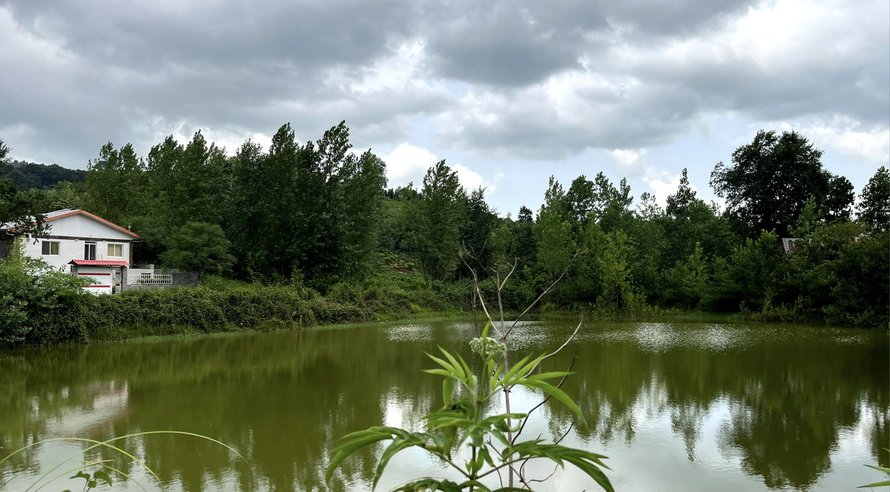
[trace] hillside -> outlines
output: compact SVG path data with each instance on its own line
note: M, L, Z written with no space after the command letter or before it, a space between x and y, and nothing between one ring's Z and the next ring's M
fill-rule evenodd
M35 188L40 189L50 188L61 182L67 181L76 183L84 181L86 174L86 170L77 170L65 168L56 164L49 165L22 161L10 161L6 165L0 164L0 179L10 179L16 188L22 190Z

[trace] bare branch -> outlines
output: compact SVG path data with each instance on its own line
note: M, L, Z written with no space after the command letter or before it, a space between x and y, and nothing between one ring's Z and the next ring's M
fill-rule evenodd
M461 260L471 273L473 280L474 289L484 313L499 337L503 337L500 329L495 324L493 319L487 308L479 286L479 280L476 271L467 262L462 251L458 254Z
M514 262L510 270L507 275L502 282L498 285L498 290L502 290L505 285L516 269L518 264L518 258L514 258Z
M511 440L511 444L515 445L516 441L524 430L525 425L530 419L531 414L546 403L551 398L548 394L543 400L529 410L526 414L526 416L523 420L518 430ZM577 358L574 355L566 371L567 373L571 371ZM569 374L567 374L562 377L560 381L556 386L557 388L561 388Z
M566 430L559 439L555 440L553 444L560 444L568 435L574 427L575 424L573 420Z
M577 258L580 254L586 253L586 250L582 250L575 253L569 263L558 277L516 318L510 327L506 332L506 336L510 333L519 321L551 291L552 291L567 273L574 263Z
M569 344L575 337L579 331L583 323L583 319L581 319L576 327L570 336L565 340L561 346L552 352L546 355L542 360L542 361L553 356L557 354Z

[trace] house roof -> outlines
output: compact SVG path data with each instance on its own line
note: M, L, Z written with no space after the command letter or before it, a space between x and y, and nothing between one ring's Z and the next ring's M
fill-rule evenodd
M68 263L80 266L104 266L108 267L125 266L129 266L128 261L124 260L93 260L79 259L75 259Z
M42 214L44 218L44 223L47 223L76 215L82 215L109 227L117 231L136 239L142 239L139 235L126 228L122 227L94 214L81 209L60 209ZM0 231L14 232L18 224L11 222L0 223ZM33 217L30 219L33 221Z
M48 223L68 217L76 215L82 215L105 225L117 231L130 236L136 239L140 239L139 235L127 229L96 215L81 209L61 209L44 214L44 222Z

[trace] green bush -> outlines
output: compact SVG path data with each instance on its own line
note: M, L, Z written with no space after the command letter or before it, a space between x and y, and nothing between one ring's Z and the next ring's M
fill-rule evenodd
M31 260L14 251L11 256L0 262L0 347L10 347L24 344L41 345L85 341L88 318L84 313L89 313L93 297L82 290L85 280L49 269L42 262Z

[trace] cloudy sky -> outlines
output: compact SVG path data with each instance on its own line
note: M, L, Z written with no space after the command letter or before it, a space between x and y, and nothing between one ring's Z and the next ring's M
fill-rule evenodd
M601 170L614 181L627 176L635 197L647 190L661 200L674 189L684 166L702 197L714 198L707 181L712 168L761 129L796 129L824 151L823 162L830 171L847 176L859 190L880 165L890 162L890 1L829 1L631 0L615 2L515 0L428 2L416 0L127 0L0 0L0 137L12 150L10 157L83 169L104 142L133 143L141 154L171 133L185 142L197 129L232 152L247 138L265 144L280 125L290 121L301 140L317 139L325 129L345 118L357 150L371 148L387 161L390 186L421 182L426 167L445 157L467 187L486 186L488 200L503 214L516 212L520 205L539 207L550 174L566 185L581 173L591 177Z

